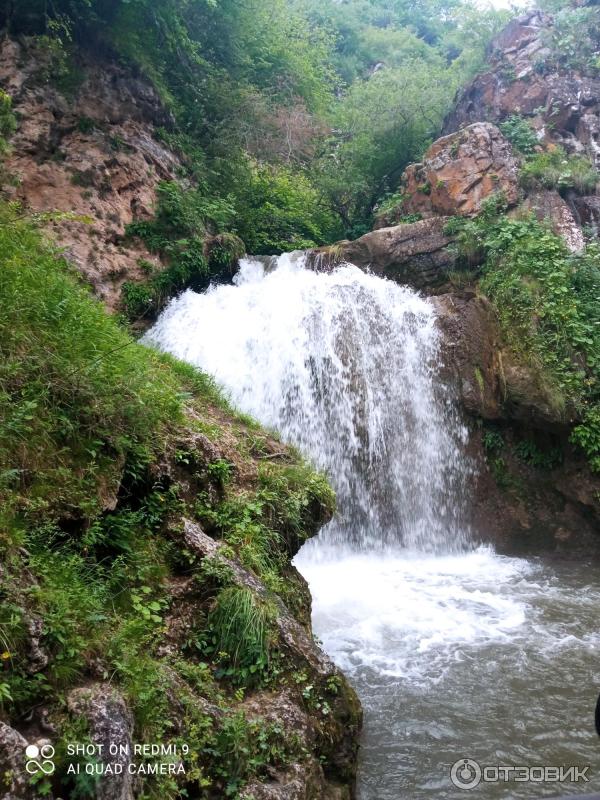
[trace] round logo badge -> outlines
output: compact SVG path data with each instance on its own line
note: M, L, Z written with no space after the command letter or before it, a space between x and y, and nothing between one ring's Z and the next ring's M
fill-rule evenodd
M471 759L460 759L452 766L450 775L452 783L459 789L468 790L472 789L479 785L482 775L482 771L480 765L475 761Z

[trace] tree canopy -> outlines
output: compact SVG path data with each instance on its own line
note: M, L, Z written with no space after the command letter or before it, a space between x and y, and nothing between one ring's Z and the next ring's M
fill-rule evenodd
M376 203L394 188L405 165L416 158L437 134L457 88L479 68L489 39L504 21L504 12L480 10L465 0L229 0L30 0L20 3L0 0L0 24L14 35L39 36L72 60L82 49L123 59L153 82L176 119L175 129L164 132L185 157L196 183L206 195L224 199L236 209L231 229L244 235L250 248L270 252L329 241L366 230ZM260 214L249 198L252 191L271 193L271 215ZM298 228L297 208L304 207L303 224Z

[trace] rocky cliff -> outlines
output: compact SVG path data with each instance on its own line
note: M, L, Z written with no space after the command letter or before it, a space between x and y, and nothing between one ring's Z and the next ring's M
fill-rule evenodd
M420 163L407 167L396 194L396 204L377 217L373 231L352 242L344 241L310 254L315 267L321 270L345 260L433 295L445 341L444 372L458 393L472 427L471 449L480 466L474 488L475 524L482 536L507 549L533 548L598 547L600 526L600 481L570 437L581 413L561 393L537 361L524 355L502 326L503 310L487 298L480 282L485 255L479 247L465 247L463 220L480 220L481 225L494 214L494 203L500 203L505 219L524 220L531 214L562 241L558 250L577 255L597 236L596 209L600 208L597 184L600 79L567 61L558 44L552 16L533 10L512 22L490 45L489 68L458 94L455 108L444 124L444 135L429 147ZM535 335L536 321L531 319L531 336ZM496 269L503 271L500 256Z

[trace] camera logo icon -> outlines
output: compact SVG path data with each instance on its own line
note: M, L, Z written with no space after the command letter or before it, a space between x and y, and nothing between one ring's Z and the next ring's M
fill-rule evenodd
M451 769L450 776L453 785L460 789L467 790L473 789L481 783L482 774L482 770L480 766L476 761L467 758L463 758L454 763Z
M27 774L34 775L40 772L48 776L53 774L55 770L55 765L53 759L55 754L55 750L53 746L49 744L45 744L40 747L34 744L26 746L25 754L27 759L25 767Z

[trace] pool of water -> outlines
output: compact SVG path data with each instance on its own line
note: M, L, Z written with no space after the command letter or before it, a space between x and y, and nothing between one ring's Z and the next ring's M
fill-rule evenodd
M600 688L600 566L590 563L498 556L488 547L452 556L427 556L398 549L366 553L320 543L317 538L297 556L297 565L309 582L313 598L313 622L316 636L355 686L366 713L361 748L358 791L360 800L500 798L535 798L600 791L600 741L594 729L594 707ZM527 782L485 781L468 791L451 783L450 767L461 758L473 760L482 767L508 766L589 767L586 781L539 782L541 771L533 772ZM457 777L467 781L476 768ZM483 776L494 777L495 771L487 769Z

